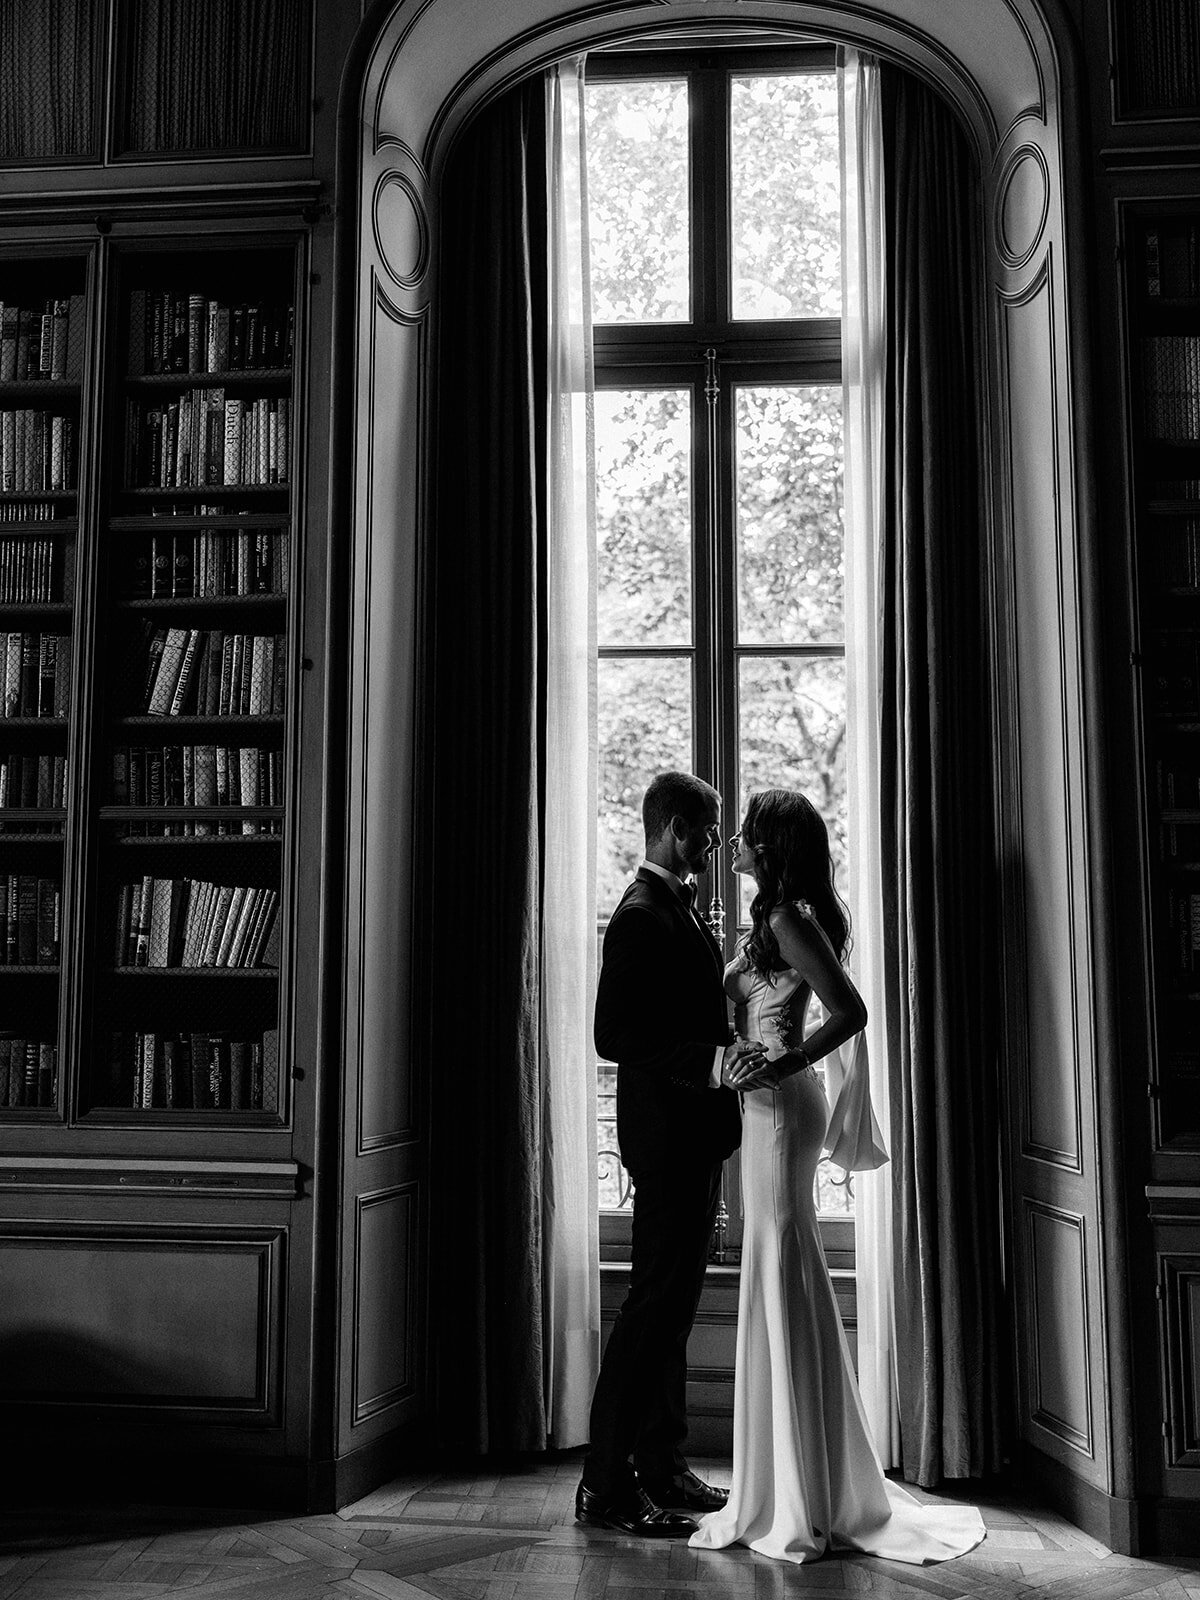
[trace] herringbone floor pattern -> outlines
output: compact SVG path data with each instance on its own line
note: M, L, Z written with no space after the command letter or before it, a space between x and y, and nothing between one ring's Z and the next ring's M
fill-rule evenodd
M743 1551L695 1552L682 1543L656 1544L578 1528L572 1520L578 1461L562 1459L492 1476L415 1475L398 1480L337 1514L267 1520L233 1520L224 1514L119 1511L87 1513L10 1511L0 1517L0 1600L148 1600L167 1595L203 1600L473 1600L769 1600L798 1594L831 1600L867 1594L901 1600L999 1600L1043 1594L1056 1600L1200 1600L1200 1559L1169 1564L1118 1557L1055 1516L996 1496L983 1505L989 1537L974 1553L940 1567L914 1568L865 1557L833 1557L807 1567L789 1567ZM713 1482L727 1482L727 1463L698 1463Z

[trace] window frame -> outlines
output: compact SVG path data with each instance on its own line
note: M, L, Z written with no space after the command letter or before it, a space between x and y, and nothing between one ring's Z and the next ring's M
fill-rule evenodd
M694 769L714 783L726 800L721 824L725 837L738 826L738 663L745 657L845 658L845 629L838 640L757 644L737 640L735 394L740 385L842 384L841 320L836 317L753 320L732 318L730 149L732 81L736 75L828 73L836 68L836 47L817 43L780 49L742 48L643 51L627 47L589 54L585 82L687 80L689 88L690 321L597 323L592 330L596 390L688 388L692 396L691 468L692 634L690 645L598 645L599 659L691 658ZM725 907L725 953L728 960L739 933L737 882L724 847L700 892L703 910L718 896ZM831 1266L854 1268L854 1218L821 1217L822 1238ZM599 1212L600 1253L605 1260L628 1259L632 1231L629 1211ZM739 1157L736 1153L726 1165L722 1195L728 1215L726 1246L730 1260L740 1255ZM597 927L601 942L607 920L602 907Z

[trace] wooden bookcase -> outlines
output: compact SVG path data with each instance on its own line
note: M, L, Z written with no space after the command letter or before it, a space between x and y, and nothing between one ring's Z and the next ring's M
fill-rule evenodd
M69 823L77 808L69 755L78 707L72 688L78 623L79 475L83 436L89 424L83 404L89 261L86 254L36 252L24 259L0 259L0 627L4 676L0 729L0 923L0 1119L55 1120L61 1113L66 995L63 969L76 919L70 914Z
M116 355L105 387L109 471L94 583L100 644L95 654L89 808L94 821L88 879L93 888L84 954L91 980L90 1031L83 1031L90 1071L78 1084L77 1112L88 1118L279 1119L286 1116L279 1070L280 956L285 940L281 856L286 844L291 595L296 242L234 247L218 238L180 251L133 247L116 253L110 312Z
M1167 171L1136 185L1123 175L1114 199L1116 284L1124 329L1123 374L1128 517L1130 662L1136 742L1128 757L1140 768L1140 782L1129 787L1140 818L1142 917L1128 901L1129 926L1144 929L1144 990L1130 984L1125 996L1129 1170L1127 1174L1130 1236L1137 1242L1128 1268L1137 1300L1156 1299L1158 1316L1135 1318L1137 1438L1136 1484L1149 1546L1187 1548L1189 1519L1200 1496L1200 1442L1196 1437L1196 1285L1200 1278L1198 1183L1200 1179L1200 200L1187 173ZM1135 888L1132 859L1121 865L1131 894ZM1131 951L1125 971L1136 970Z
M0 378L0 412L47 414L52 446L69 422L74 449L65 478L0 489L0 690L8 670L8 635L30 635L28 674L40 688L44 636L49 704L0 718L0 1057L9 1049L0 1101L0 1387L6 1493L64 1502L77 1495L331 1507L380 1482L423 1404L423 1277L394 1267L420 1220L409 1188L358 1159L360 1089L387 1101L399 1079L392 1042L353 1054L344 1034L346 805L348 511L344 453L330 448L331 420L353 413L353 379L334 361L338 86L362 18L358 9L314 0L19 0L0 17L0 300L38 317L38 368ZM26 893L26 932L8 961L8 878ZM225 470L228 427L259 441L243 470ZM162 674L166 643L193 656L183 688ZM24 1047L15 1103L9 1104L13 1040L36 1045L27 1079ZM224 891L227 938L193 920ZM386 1152L397 1168L412 1142L404 1121ZM43 961L37 942L38 882L50 931ZM67 308L64 363L55 365L58 302ZM132 910L134 885L150 910L140 938ZM49 371L39 360L47 301Z
M1119 67L1114 80L1117 115L1126 120L1157 120L1200 115L1200 16L1191 0L1112 0L1114 56Z
M91 263L85 254L4 264L0 381L0 624L6 671L0 746L0 892L5 908L0 1014L0 1064L8 1057L0 1119L281 1125L289 1114L279 1044L288 905L281 864L288 842L293 539L295 314L299 236L249 242L209 235L201 240L129 240L107 250L104 316L86 316ZM98 480L85 486L97 514L85 539L78 534L80 440L96 432ZM90 412L84 397L85 331L89 323L107 329Z
M1155 1035L1155 1075L1150 1087L1156 1149L1200 1152L1200 206L1181 204L1132 212L1124 249L1132 395L1135 544L1145 769Z

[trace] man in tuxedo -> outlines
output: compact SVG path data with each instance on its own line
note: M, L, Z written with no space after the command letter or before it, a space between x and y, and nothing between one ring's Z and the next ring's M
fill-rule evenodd
M606 1348L592 1403L589 1446L575 1503L578 1522L651 1537L688 1536L696 1526L689 1513L719 1509L728 1496L691 1473L684 1456L686 1348L703 1282L723 1162L740 1141L740 1104L730 1084L729 1069L743 1054L761 1058L762 1045L732 1040L723 985L723 955L693 907L694 882L719 844L720 795L690 773L665 773L653 779L642 801L647 857L614 912L605 936L595 1015L595 1041L602 1057L617 1062L617 1126L620 1154L634 1184L630 1283Z

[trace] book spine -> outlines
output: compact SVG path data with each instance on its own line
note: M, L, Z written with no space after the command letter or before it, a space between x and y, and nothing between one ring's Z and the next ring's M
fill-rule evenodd
M167 631L153 686L146 710L151 715L168 715L180 672L190 630L172 628Z
M69 299L58 299L55 303L52 336L51 370L50 375L53 379L60 380L66 377L68 369L68 350L71 321L71 305Z
M229 1043L230 1078L230 1110L244 1110L250 1107L250 1088L249 1047L246 1041L232 1039Z
M61 901L58 884L52 880L41 878L37 880L36 934L37 944L37 964L45 966L56 966L60 960L59 948Z
M142 967L148 966L150 925L153 900L154 878L148 875L143 877L139 891L136 897L133 928L133 948L131 965Z
M57 1048L51 1041L41 1041L38 1045L38 1106L51 1107L55 1105L57 1100Z
M131 921L134 887L131 883L125 882L118 886L115 920L116 934L114 956L114 964L119 967L130 964Z
M209 1041L207 1033L191 1033L190 1038L190 1054L192 1097L192 1104L195 1109L211 1109L212 1105L209 1089L208 1069L209 1049Z
M189 704L191 689L195 673L202 632L198 629L189 629L187 634L178 676L170 701L169 714L175 716L181 715Z
M22 965L36 965L38 958L38 880L34 875L20 874L18 884L18 962Z
M156 1104L157 1048L157 1035L153 1033L142 1034L142 1056L140 1082L140 1108L151 1109Z
M243 416L243 403L235 398L227 398L225 402L225 416L223 470L222 483L227 486L237 486L242 482L240 467L242 451Z

